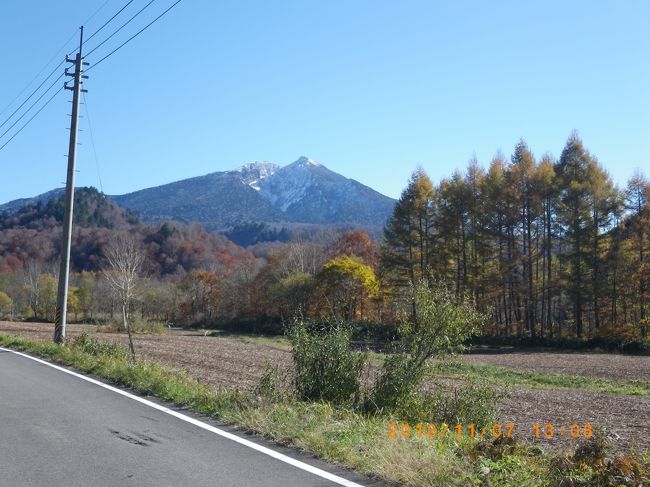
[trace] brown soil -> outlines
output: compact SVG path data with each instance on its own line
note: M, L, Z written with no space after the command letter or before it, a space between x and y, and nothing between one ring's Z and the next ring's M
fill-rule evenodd
M202 333L182 330L171 330L167 335L134 335L134 345L138 356L167 365L172 368L186 370L190 375L215 388L245 391L253 390L262 376L266 363L290 365L290 353L277 347L262 346L243 342L235 338L206 336ZM0 322L0 332L23 336L36 341L47 342L52 340L53 325L36 323L22 323ZM66 330L67 340L73 339L84 330L95 333L95 326L75 325L68 325ZM97 333L102 339L127 345L128 341L126 334L110 333Z
M650 357L599 353L541 352L509 351L488 352L484 353L478 352L462 356L463 363L480 364L507 367L521 370L563 374L612 379L625 379L629 380L640 379L646 380L650 379Z
M550 423L556 427L556 438L549 443L557 446L569 443L568 430L560 437L559 426L566 428L571 424L591 423L595 429L603 429L617 450L624 451L631 449L646 451L650 449L650 397L588 392L578 390L517 388L498 402L502 423L516 423L516 431L520 436L533 438L535 423ZM203 382L217 388L245 391L253 390L262 376L266 362L289 367L291 362L289 351L282 347L249 343L230 337L214 337L191 331L172 330L165 336L140 335L135 337L136 350L141 356L187 372ZM616 379L638 379L647 380L650 376L650 357L641 357L603 354L522 352L513 351L501 354L474 354L463 357L466 362L510 367L518 369ZM29 339L46 342L52 339L53 325L0 322L0 332L24 336ZM92 332L95 328L69 324L67 337L72 338L85 329ZM126 343L126 335L101 333L103 339Z

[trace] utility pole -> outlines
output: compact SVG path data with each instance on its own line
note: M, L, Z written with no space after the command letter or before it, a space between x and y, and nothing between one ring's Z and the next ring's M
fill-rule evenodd
M66 54L66 62L72 63L75 69L74 73L69 73L66 67L65 75L72 77L74 83L71 87L64 83L64 88L73 92L72 108L68 157L66 188L64 204L64 219L62 233L61 255L57 296L57 303L55 319L54 342L59 344L64 343L67 314L67 300L68 290L72 228L74 196L74 183L78 126L80 95L88 90L82 89L82 80L88 78L82 74L84 63L82 58L83 30L83 25L80 30L79 50L74 59L70 59Z

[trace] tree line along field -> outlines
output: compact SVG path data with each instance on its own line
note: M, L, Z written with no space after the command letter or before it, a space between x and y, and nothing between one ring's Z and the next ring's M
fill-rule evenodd
M625 189L619 189L577 136L572 135L558 160L547 154L537 162L523 140L518 143L509 163L501 156L494 157L486 172L475 161L471 161L465 174L458 173L434 186L423 172L415 172L386 229L386 240L382 260L388 279L397 284L418 275L434 274L452 282L459 293L465 290L474 295L481 308L491 313L491 333L501 335L526 334L532 338L565 335L580 337L612 333L640 338L647 336L650 268L647 261L650 227L649 184L640 171L630 179Z
M638 171L623 189L617 187L576 135L570 137L558 161L548 154L536 161L523 140L517 145L509 161L498 154L485 170L473 160L464 173L458 172L434 185L421 169L415 172L397 203L380 242L359 231L302 235L287 243L267 242L244 249L199 227L170 223L147 226L94 190L80 190L73 248L73 286L69 298L72 320L104 320L119 311L105 279L106 246L116 232L131 235L145 254L139 298L131 304L133 315L179 325L227 325L259 330L273 324L274 330L297 313L395 326L398 318L395 304L401 289L423 277L447 283L458 295L469 295L489 318L482 334L501 340L520 338L533 343L560 339L592 339L593 343L638 344L641 350L648 331L650 223L649 181ZM0 316L52 320L58 238L61 217L60 202L49 202L0 217Z

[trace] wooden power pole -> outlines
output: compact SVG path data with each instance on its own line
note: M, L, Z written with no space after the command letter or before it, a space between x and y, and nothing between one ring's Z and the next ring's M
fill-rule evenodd
M74 65L74 73L68 73L67 67L64 74L73 78L73 86L68 86L67 81L64 85L65 89L72 91L73 95L68 156L66 187L64 206L64 219L63 226L60 264L55 321L54 342L60 344L65 341L67 312L67 302L69 278L71 245L74 196L74 185L77 139L80 97L81 93L87 91L82 88L83 79L88 78L81 73L85 64L82 57L83 35L83 25L80 30L79 50L74 59L69 59L66 54L66 61Z

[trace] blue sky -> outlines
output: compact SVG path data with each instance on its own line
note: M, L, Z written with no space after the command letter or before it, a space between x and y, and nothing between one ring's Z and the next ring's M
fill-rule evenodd
M508 156L518 139L523 136L537 157L549 151L558 157L570 132L576 128L588 148L621 186L637 167L650 172L650 1L513 1L319 0L237 1L183 0L166 17L88 74L86 99L95 141L98 165L94 158L87 118L81 121L77 184L99 186L99 172L105 193L118 194L215 171L226 170L252 160L270 160L285 165L306 154L330 168L396 198L417 165L423 166L435 181L464 166L474 154L484 166L499 149ZM106 0L4 0L0 6L0 34L4 66L0 80L0 111L13 99L77 29ZM61 185L65 178L70 92L62 93L0 153L0 202L30 196ZM139 18L85 60L92 64L169 6L173 0L156 0ZM85 46L90 49L144 5L146 0L136 0L111 24ZM85 27L91 34L127 1L110 0ZM59 62L59 54L33 87ZM12 112L11 108L0 115L0 124Z

